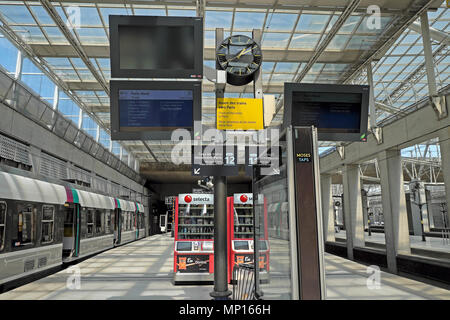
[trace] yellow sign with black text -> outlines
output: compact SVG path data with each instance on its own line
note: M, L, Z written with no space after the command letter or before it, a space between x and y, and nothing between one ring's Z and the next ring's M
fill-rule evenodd
M260 130L264 129L263 116L263 99L243 98L218 98L217 101L216 117L218 130Z

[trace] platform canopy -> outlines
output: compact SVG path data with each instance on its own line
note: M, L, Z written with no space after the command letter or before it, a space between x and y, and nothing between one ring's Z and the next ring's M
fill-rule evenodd
M85 1L81 0L59 1L42 0L38 1L0 1L0 34L6 37L33 59L41 70L46 72L56 84L78 103L85 112L91 115L103 130L110 133L110 119L109 84L110 76L108 15L204 16L204 64L212 68L215 64L215 28L224 28L225 36L233 34L251 35L252 29L262 29L263 72L262 77L264 94L274 94L277 102L276 114L271 122L273 127L281 124L283 113L283 82L290 82L367 84L367 66L371 64L373 72L376 118L377 123L427 98L428 93L419 16L428 10L431 39L436 68L438 90L443 90L449 82L448 34L450 30L450 15L444 0L314 0L263 0L259 1L233 0L210 1L206 0L156 1L128 0ZM122 141L122 145L140 162L171 162L170 154L173 144L169 141ZM202 123L207 126L214 126L215 116L214 84L204 78L203 86ZM240 87L227 86L226 97L252 97L252 85ZM380 10L379 20L374 24L374 8ZM333 147L336 143L320 142L323 148Z

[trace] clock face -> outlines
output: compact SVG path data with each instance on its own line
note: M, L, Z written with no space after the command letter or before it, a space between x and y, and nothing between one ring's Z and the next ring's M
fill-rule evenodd
M246 84L253 80L253 75L260 67L262 60L262 54L259 45L252 39L243 35L235 35L225 39L217 49L216 55L219 68L227 71L230 84L241 85Z

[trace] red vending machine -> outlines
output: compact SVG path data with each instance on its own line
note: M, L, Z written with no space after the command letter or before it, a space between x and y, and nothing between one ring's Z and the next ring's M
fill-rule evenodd
M242 264L253 264L254 235L253 230L253 193L239 193L227 198L228 218L228 281L231 283L233 269L235 265ZM262 223L264 227L263 238L260 239L260 257L259 262L260 276L260 280L266 282L269 280L269 247L267 225L267 209L266 200L264 197L264 220Z
M213 271L214 269L214 253L213 249L214 223L214 194L179 194L175 202L175 214L174 255L174 283L187 282L203 282L210 283L214 281Z

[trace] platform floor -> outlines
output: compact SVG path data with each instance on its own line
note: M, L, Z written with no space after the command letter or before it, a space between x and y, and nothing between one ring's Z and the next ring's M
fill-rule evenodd
M150 237L104 252L78 264L81 274L81 288L77 290L67 288L66 283L71 273L66 269L47 277L7 292L0 295L0 300L27 299L58 300L62 299L75 300L109 300L126 299L130 300L147 299L176 299L185 300L189 299L204 300L211 300L209 293L213 290L213 285L173 285L171 272L173 267L173 239L167 234ZM326 253L326 273L327 299L450 299L450 291L412 280L387 273L381 272L380 276L381 284L379 289L368 289L367 284L367 267L363 265ZM290 283L286 271L289 267L286 248L286 241L272 239L270 243L271 247L271 280L270 285L263 285L265 299L283 299L290 298L288 294Z

